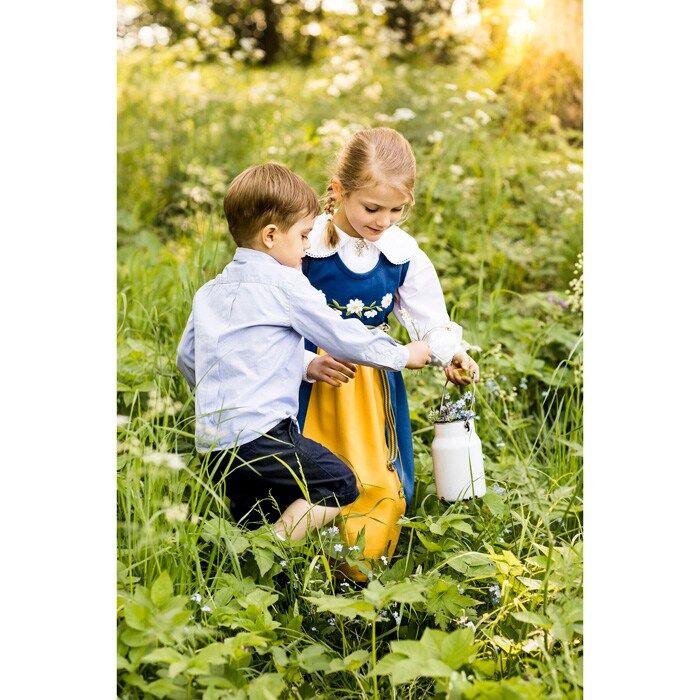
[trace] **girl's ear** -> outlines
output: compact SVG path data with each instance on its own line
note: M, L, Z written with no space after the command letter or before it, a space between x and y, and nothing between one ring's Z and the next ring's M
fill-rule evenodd
M279 230L277 226L273 224L269 224L262 229L260 233L260 239L262 243L266 248L271 249L274 247L274 238L275 234Z
M331 186L336 204L340 203L344 193L344 191L339 179L335 177L331 179Z

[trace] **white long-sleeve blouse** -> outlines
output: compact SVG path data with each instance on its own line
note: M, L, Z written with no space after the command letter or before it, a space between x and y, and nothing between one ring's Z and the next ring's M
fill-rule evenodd
M336 226L339 239L337 246L329 247L326 243L325 227L329 216L324 214L317 218L310 236L310 247L306 254L312 257L328 257L337 251L343 263L352 271L358 273L367 272L375 267L382 252L394 264L410 263L404 282L398 289L394 297L394 313L399 323L406 328L412 340L422 339L429 343L433 356L432 364L446 367L458 350L468 347L462 340L462 327L449 319L439 280L433 264L411 236L398 226L391 226L376 243L352 237ZM305 361L306 368L314 355L308 352Z

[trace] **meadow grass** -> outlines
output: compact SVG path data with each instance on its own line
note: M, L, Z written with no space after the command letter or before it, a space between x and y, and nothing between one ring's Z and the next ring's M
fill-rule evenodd
M507 101L487 90L496 87L488 70L456 71L377 62L344 94L332 98L322 87L333 67L236 70L212 65L192 70L176 63L165 52L130 54L119 63L118 242L118 446L117 469L118 565L118 693L120 697L197 698L577 698L582 696L582 534L581 199L580 134L552 128L527 133L510 114ZM419 171L415 205L405 225L436 265L451 317L462 325L483 373L476 398L477 428L484 446L488 493L478 501L447 504L436 498L430 458L432 427L425 414L439 402L445 377L436 368L404 373L413 428L417 485L413 511L406 517L395 557L364 587L337 580L332 572L338 561L358 561L330 527L299 543L282 543L265 529L249 532L234 525L220 487L209 479L193 446L193 397L175 367L175 349L189 312L194 291L224 267L234 250L221 213L221 197L231 177L251 163L274 159L291 166L322 193L334 151L353 128L387 123L403 132L415 148ZM393 335L405 342L406 331L393 322Z

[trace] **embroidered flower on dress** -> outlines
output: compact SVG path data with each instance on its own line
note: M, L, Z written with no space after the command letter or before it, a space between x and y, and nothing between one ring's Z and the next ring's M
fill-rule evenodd
M360 299L352 299L347 303L346 311L348 315L355 314L360 316L362 312L364 307L364 302Z
M387 308L390 306L392 299L392 293L388 293L383 296L381 300L381 304L383 308Z
M378 312L374 309L372 309L365 312L364 311L364 316L368 318L372 318L376 316Z

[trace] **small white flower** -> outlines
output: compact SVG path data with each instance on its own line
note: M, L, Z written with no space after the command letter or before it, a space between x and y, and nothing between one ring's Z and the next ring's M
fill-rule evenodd
M376 309L372 309L365 312L364 311L364 316L368 318L372 318L376 316L378 312L377 311Z
M347 303L346 311L348 315L355 314L359 316L362 312L364 307L364 302L360 299L352 299Z
M211 612L211 608L207 605L205 605L201 607L201 611L204 612Z
M286 560L282 559L279 563L281 567L285 568L287 564Z
M471 90L467 91L465 96L467 100L475 102L486 102L485 98L478 92Z
M476 119L483 125L488 124L491 120L490 116L482 110L476 110L475 115Z
M436 130L429 134L427 138L429 143L441 143L444 138L444 134L441 130Z
M351 547L350 546L349 551L360 551L360 547L357 545L355 545Z
M388 565L388 560L386 556L382 555L380 558L381 562L385 565Z
M201 593L200 595L197 591L191 596L191 600L199 604L201 602L202 598Z
M392 299L393 298L391 293L387 293L382 297L381 302L381 306L384 308L388 308L391 303Z
M129 424L130 420L129 416L121 415L117 415L117 427L123 427Z
M567 171L570 173L574 174L579 174L583 172L583 170L582 166L576 163L568 163L566 167Z
M439 225L443 222L443 218L441 212L436 212L433 217L433 222Z
M343 548L343 545L338 543L334 545L334 550L337 552L341 552Z
M383 87L380 83L376 82L365 87L362 94L366 98L375 102L379 100L381 96L383 91Z
M188 509L189 507L187 503L182 503L173 505L165 509L164 513L167 520L172 523L177 522L184 522L188 516Z
M179 454L154 451L152 451L144 455L143 460L145 463L157 466L166 466L174 470L184 469L185 465L183 458Z
M408 108L399 108L395 110L393 115L393 119L397 121L408 121L414 119L416 116L415 112Z
M326 534L332 536L339 534L339 528L336 526L332 526L326 530L324 530L322 534Z
M464 173L463 167L457 164L454 164L450 166L450 172L458 177L462 176Z

